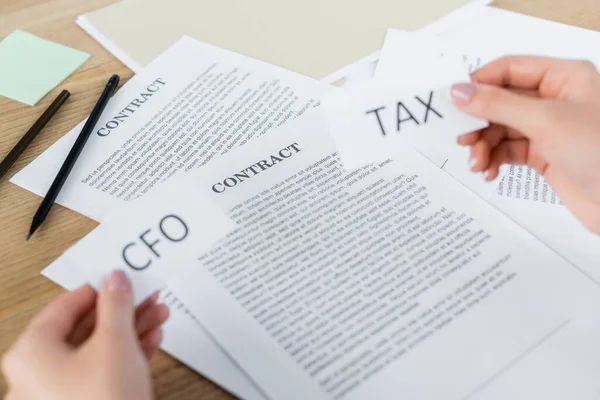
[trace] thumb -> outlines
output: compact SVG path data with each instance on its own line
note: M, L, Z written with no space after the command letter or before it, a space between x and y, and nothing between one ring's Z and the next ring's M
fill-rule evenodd
M527 138L534 139L550 126L552 113L549 100L522 95L510 90L495 86L470 83L457 83L452 86L450 92L453 104L462 111L473 116L501 125L518 130Z
M112 334L129 335L135 337L134 317L135 313L133 301L132 284L123 270L115 270L104 281L97 303L97 326L101 332L107 332Z

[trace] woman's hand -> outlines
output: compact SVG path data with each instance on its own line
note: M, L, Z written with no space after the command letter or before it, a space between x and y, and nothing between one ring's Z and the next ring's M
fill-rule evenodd
M158 303L156 294L134 310L131 284L123 271L114 271L106 280L99 295L88 285L61 296L44 309L32 322L14 346L4 357L2 366L9 388L6 400L42 399L47 400L93 399L106 400L152 399L152 394L148 360L157 349L162 339L162 325L168 317L168 307Z
M473 171L485 173L487 181L495 179L502 164L527 165L533 168L544 177L579 220L591 230L600 234L600 74L590 62L565 60L537 57L518 56L500 58L472 74L473 83L461 83L453 86L451 92L454 104L464 112L490 121L490 128L460 136L458 143L471 146L471 157L469 161Z

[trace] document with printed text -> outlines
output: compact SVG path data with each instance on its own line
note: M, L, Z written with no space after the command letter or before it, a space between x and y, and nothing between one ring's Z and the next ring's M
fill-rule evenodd
M292 119L319 104L320 92L326 85L292 72L184 37L117 92L110 102L57 200L58 203L99 221L108 210L123 202L135 199L149 192L159 183L181 171L189 171L267 131ZM12 178L12 182L39 195L44 195L81 128L80 124L24 169Z
M600 353L596 338L600 333L600 318L595 310L600 294L596 283L414 151L406 151L389 160L353 171L343 169L333 141L327 137L324 117L316 110L186 175L190 183L207 192L237 224L239 228L202 255L192 273L170 284L171 289L270 398L319 399L409 398L413 399L518 398L565 399L590 397L599 391Z

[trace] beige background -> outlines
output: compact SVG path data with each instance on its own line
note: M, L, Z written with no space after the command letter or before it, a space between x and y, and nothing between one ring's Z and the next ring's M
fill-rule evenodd
M471 0L300 0L217 0L127 0L109 8L91 13L85 16L111 40L118 45L140 65L146 65L185 34L197 39L234 51L319 79L376 50L381 46L387 27L415 29L442 16L455 9L466 4Z
M96 226L93 221L59 206L54 207L46 223L30 242L24 242L32 216L39 204L40 198L8 182L9 178L82 120L90 111L110 75L117 72L126 80L132 73L72 22L78 15L106 6L115 0L0 0L0 39L16 28L92 53L91 59L62 85L47 96L34 108L0 97L0 157L5 156L63 87L72 91L72 96L42 134L30 147L0 184L0 354L4 353L36 313L63 290L39 275L40 271L64 251ZM153 359L152 366L156 399L227 399L231 397L222 390L163 353ZM600 30L600 3L596 0L496 0L497 6L528 14L592 29ZM5 381L0 377L0 397L7 391ZM382 6L380 11L384 17L388 11ZM389 4L400 3L396 0L387 0ZM311 22L300 21L309 28ZM599 46L597 42L589 46Z

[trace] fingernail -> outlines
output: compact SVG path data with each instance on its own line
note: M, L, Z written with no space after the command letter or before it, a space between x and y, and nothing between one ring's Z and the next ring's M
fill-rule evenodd
M490 170L487 170L483 172L484 181L485 180L487 181L490 174Z
M114 270L108 277L105 282L107 290L110 292L131 292L131 283L127 276L123 270Z
M457 104L462 105L468 105L472 100L476 93L476 86L471 83L457 83L452 86L450 92L452 100Z
M469 166L471 169L477 164L477 160L472 153L471 155L470 153L469 160Z

